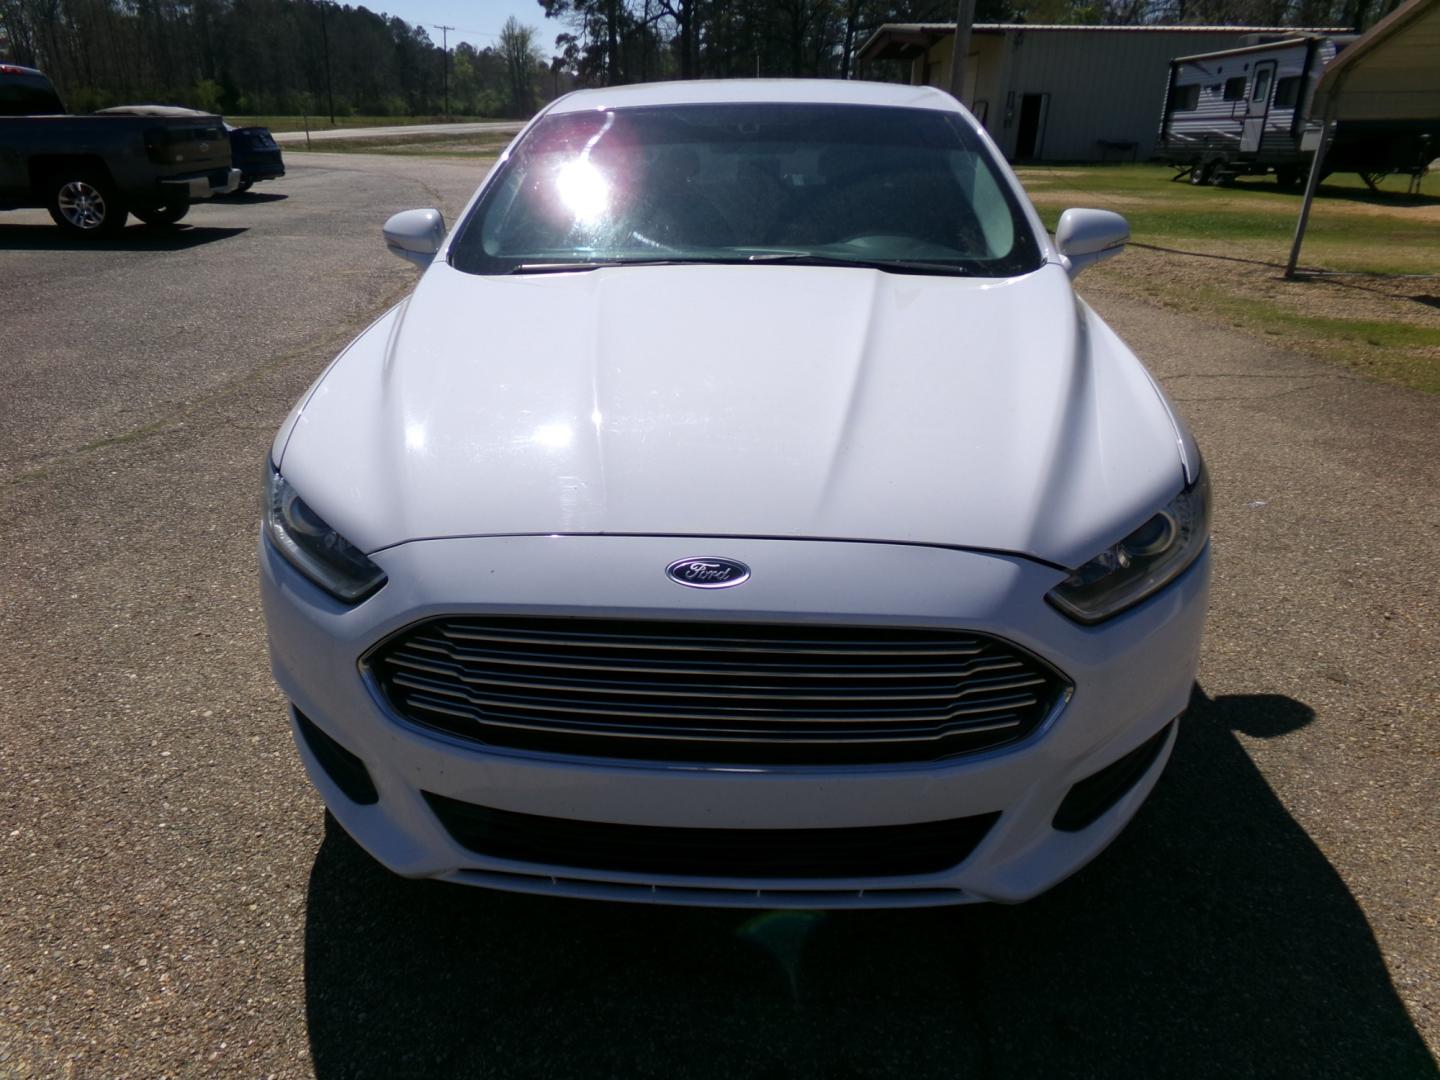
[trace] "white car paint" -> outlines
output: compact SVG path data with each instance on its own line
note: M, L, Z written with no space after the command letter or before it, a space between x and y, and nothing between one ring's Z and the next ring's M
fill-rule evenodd
M920 277L844 268L692 266L481 279L437 261L387 331L377 326L317 390L276 463L324 519L367 552L426 537L544 532L837 537L915 542L1009 551L1070 567L1130 531L1184 485L1172 421L1143 369L1088 309L1076 304L1068 278L1057 265L1008 281Z
M262 539L261 580L276 679L299 711L364 762L380 794L375 806L353 803L299 737L302 758L337 819L376 857L399 873L567 895L757 906L876 906L1026 899L1093 859L1129 820L1163 768L1174 734L1138 781L1092 826L1064 833L1049 824L1070 786L1154 737L1184 710L1194 680L1209 571L1208 548L1178 580L1100 626L1077 625L1044 600L1070 572L1145 522L1198 476L1196 445L1138 359L1073 292L1068 271L1009 169L1000 164L1044 250L1040 268L1008 280L896 275L868 269L791 266L655 266L501 278L462 273L446 262L451 233L411 296L369 327L316 382L275 437L272 462L324 521L384 569L388 583L356 607L327 596ZM395 631L433 616L490 613L949 627L989 634L1021 647L1061 671L1074 690L1033 737L993 752L909 765L744 768L538 756L466 743L414 727L394 716L361 675L361 658ZM974 854L947 872L902 879L709 879L513 863L466 852L435 820L421 790L517 813L637 825L777 829L902 824L999 811L1001 819ZM964 111L938 90L851 82L666 83L578 93L550 105L549 112L691 102L808 101ZM672 560L703 553L741 560L755 576L735 589L681 590L660 572Z

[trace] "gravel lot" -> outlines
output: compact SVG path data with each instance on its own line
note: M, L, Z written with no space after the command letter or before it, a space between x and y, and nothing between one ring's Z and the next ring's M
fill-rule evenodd
M0 889L0 1076L271 1076L722 1077L1435 1076L1440 1024L1440 495L1435 466L1440 399L1378 385L1106 290L1100 274L1088 295L1160 375L1205 444L1217 488L1216 583L1201 679L1171 767L1133 826L1089 869L1030 905L896 913L760 915L547 901L391 878L330 829L296 759L267 665L254 571L257 489L264 450L289 405L347 339L409 287L413 273L383 251L377 228L390 211L423 204L457 211L481 169L431 160L289 154L290 177L233 201L202 206L169 238L135 228L100 251L69 247L40 213L0 214Z

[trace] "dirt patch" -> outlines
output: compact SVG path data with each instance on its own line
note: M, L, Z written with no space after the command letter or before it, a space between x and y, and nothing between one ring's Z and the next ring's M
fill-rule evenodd
M1269 341L1283 340L1287 348L1336 361L1363 373L1434 391L1440 389L1440 275L1403 277L1315 274L1287 282L1281 264L1220 254L1182 253L1132 246L1123 256L1086 274L1079 283L1081 292L1112 293L1145 300L1173 310L1198 315Z
M1270 302L1303 317L1331 319L1341 318L1357 321L1396 321L1440 331L1440 303L1433 294L1440 294L1440 274L1427 277L1389 277L1353 274L1341 275L1318 274L1293 281L1284 280L1282 264L1223 255L1219 252L1178 253L1133 245L1121 258L1091 273L1105 278L1107 284L1125 287L1146 286L1146 291L1177 296L1202 294L1220 286L1241 299Z
M1076 168L1068 169L1048 169L1038 170L1021 168L1016 170L1017 175L1026 186L1032 183L1043 183L1057 177L1069 177L1086 175L1089 170Z
M1202 203L1200 192L1196 192L1191 202L1177 204L1173 193L1141 194L1088 190L1080 188L1057 188L1039 183L1042 193L1035 201L1044 206L1058 208L1059 204L1117 209L1176 209L1184 211L1203 210L1216 213L1267 213L1293 218L1299 214L1300 200L1298 196L1290 202L1274 197L1262 201L1252 195L1238 191L1229 195L1221 191L1207 191ZM1332 217L1380 218L1440 224L1440 201L1427 198L1413 202L1397 197L1382 201L1323 196L1315 202L1314 215Z
M1399 198L1384 202L1375 202L1352 199L1316 198L1313 211L1315 215L1336 213L1354 217L1379 217L1440 224L1440 201L1425 197L1423 201L1409 202ZM1300 203L1298 197L1292 209L1298 215Z
M1040 206L1058 208L1062 203L1066 206L1094 206L1104 208L1137 207L1146 206L1174 208L1174 199L1163 195L1140 195L1080 189L1044 187L1042 196L1035 200Z

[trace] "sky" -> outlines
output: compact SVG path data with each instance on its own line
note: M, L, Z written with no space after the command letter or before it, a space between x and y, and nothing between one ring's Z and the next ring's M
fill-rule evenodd
M538 0L341 0L347 4L402 18L408 22L422 25L438 45L443 37L435 24L448 24L457 28L449 33L449 43L452 48L462 41L468 41L478 49L496 44L501 26L512 14L523 24L533 26L537 32L537 43L547 58L553 53L555 36L568 28L561 20L546 19Z

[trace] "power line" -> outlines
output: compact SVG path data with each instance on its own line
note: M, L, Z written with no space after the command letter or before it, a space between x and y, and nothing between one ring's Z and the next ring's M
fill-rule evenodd
M448 32L456 27L440 24L432 24L433 28L442 29L442 77L444 100L444 115L448 119L450 115L448 96Z
M329 108L331 127L336 125L331 72L330 54L328 44L328 32L325 12L327 5L334 0L318 0L320 12L326 83L327 97Z
M451 26L450 29L457 30L461 33L493 38L498 38L502 35L497 32L482 31L472 28L459 28Z

